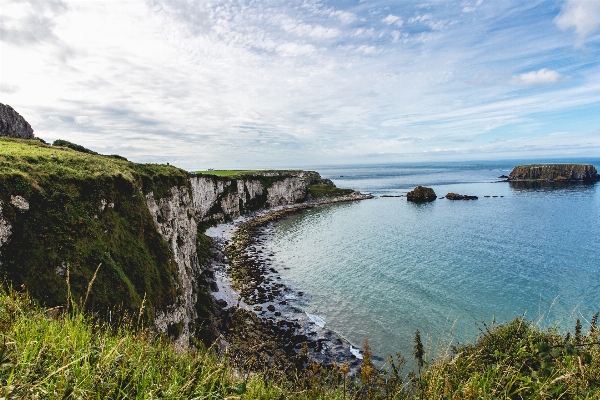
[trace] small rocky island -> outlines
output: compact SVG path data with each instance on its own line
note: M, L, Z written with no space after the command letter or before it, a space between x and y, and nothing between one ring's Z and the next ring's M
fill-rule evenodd
M406 195L407 201L418 202L428 202L436 200L437 197L433 189L431 188L420 186L418 186Z
M575 164L533 164L514 167L507 180L510 182L591 182L600 180L600 174L599 176L596 169L593 165Z
M450 192L445 197L446 199L451 200L477 200L478 198L477 196L469 195L461 195L456 193Z

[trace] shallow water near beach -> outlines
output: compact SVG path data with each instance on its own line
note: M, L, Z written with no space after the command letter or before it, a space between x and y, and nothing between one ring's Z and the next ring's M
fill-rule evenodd
M509 173L513 166L528 162L520 160L502 162L336 167L316 167L323 177L332 179L338 187L347 187L376 195L402 195L418 185L432 186L439 198L450 192L479 196L479 200L455 201L441 199L425 204L409 203L402 197L380 197L370 200L318 207L290 216L276 224L267 246L275 254L273 264L286 284L305 295L291 301L358 347L367 339L376 354L383 357L399 352L411 359L415 329L427 338L430 351L452 339L454 343L473 339L484 323L505 322L522 315L545 326L557 323L572 330L576 318L589 319L600 309L600 184L516 185L498 181L498 176ZM587 163L600 167L600 160L577 160Z

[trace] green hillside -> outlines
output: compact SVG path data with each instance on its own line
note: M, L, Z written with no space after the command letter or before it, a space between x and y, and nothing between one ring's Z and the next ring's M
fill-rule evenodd
M87 303L88 308L104 315L115 307L132 312L138 309L146 295L145 317L152 318L155 308L161 308L173 302L177 294L177 273L168 245L157 231L147 207L144 193L153 192L156 199L164 196L171 186L189 186L186 171L165 165L137 164L110 157L81 152L66 148L45 145L37 140L0 139L0 198L3 218L11 227L10 240L2 245L0 255L0 273L17 287L24 285L31 295L47 306L64 305L67 294L66 273L70 274L70 289L76 302L82 297L96 269L101 263L94 286ZM25 199L29 207L26 211L14 205L19 198Z

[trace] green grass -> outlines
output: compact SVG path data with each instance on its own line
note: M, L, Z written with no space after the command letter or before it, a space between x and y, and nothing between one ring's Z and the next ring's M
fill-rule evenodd
M211 348L185 352L174 349L167 339L143 327L137 314L114 314L111 322L100 322L71 307L70 313L46 311L30 299L29 295L10 289L0 289L0 398L85 399L110 398L226 399L518 399L597 399L600 395L600 353L598 339L597 317L593 317L584 335L581 327L576 328L574 334L565 336L554 330L542 331L520 317L507 324L486 328L475 343L462 345L437 354L438 360L423 360L424 367L421 373L402 374L402 357L387 363L386 369L379 370L372 364L369 346L364 347L364 361L355 378L351 379L346 366L340 364L328 369L304 357L304 349L295 361L303 365L294 373L286 376L273 369L253 370L246 361L229 358L228 352L219 357Z
M256 174L262 172L259 170L208 170L206 171L196 171L196 174L210 175L214 176L223 177L238 177L249 174Z
M334 197L343 196L353 193L353 190L349 189L343 189L332 186L325 184L315 184L313 185L308 185L308 189L309 193L314 199Z
M211 351L179 352L166 340L145 329L138 329L135 315L129 319L122 316L118 322L111 325L99 323L79 312L58 315L50 318L25 295L11 290L0 294L0 398L88 399L105 398L119 399L132 398L223 398L234 393L233 388L242 381L226 363L219 361Z

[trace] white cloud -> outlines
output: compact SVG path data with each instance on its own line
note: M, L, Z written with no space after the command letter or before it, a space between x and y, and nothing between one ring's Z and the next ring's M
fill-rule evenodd
M327 28L320 25L312 25L295 21L291 19L287 18L281 22L281 26L284 31L296 34L298 36L302 37L306 37L306 36L318 39L328 39L336 37L340 35L340 31L335 28Z
M62 14L68 10L67 5L61 0L46 0L42 1L30 0L3 0L2 5L2 18L0 18L0 38L3 41L20 45L31 45L40 44L46 42L59 42L55 34L56 17Z
M88 116L76 116L75 118L74 116L74 121L76 124L81 125L88 124L90 121L90 117Z
M468 1L463 3L462 6L463 6L463 10L462 11L466 13L469 13L474 11L482 4L483 0L477 0L475 3L469 2Z
M373 46L366 45L362 45L357 48L357 51L367 55L375 54L377 51L377 47Z
M330 16L338 18L343 24L349 24L355 21L356 21L357 17L354 13L343 11L341 10L331 11Z
M0 96L4 94L13 94L18 92L19 91L19 87L18 86L9 84L4 82L0 82Z
M585 38L595 32L600 26L600 1L596 0L566 0L562 7L559 15L554 20L558 27L563 30L567 30L573 28L578 36L577 45L581 47Z
M526 123L546 127L549 113L566 113L600 103L600 73L596 65L578 49L564 47L564 35L559 29L545 29L550 21L538 17L555 11L549 3L506 0L480 7L476 15L464 15L462 8L478 4L473 0L451 7L442 2L432 2L424 10L413 2L396 2L387 10L377 2L337 9L320 0L261 1L231 0L191 1L187 0L97 1L64 0L67 9L55 14L42 4L63 4L56 0L32 0L48 18L52 40L22 42L0 38L2 60L1 101L10 104L29 120L40 138L70 140L104 153L119 153L135 161L168 162L185 168L218 167L288 167L294 163L353 162L369 151L423 153L435 147L448 150L458 146L467 153L477 145L477 135L484 133L491 139L503 139L506 128ZM2 0L2 14L15 19L4 27L25 27L29 12L6 14ZM74 50L75 56L59 59L58 42ZM567 77L539 65L560 65ZM518 90L508 83L525 86L540 85L536 90ZM402 32L396 27L402 16L413 16L410 23L406 17ZM600 125L600 117L589 114L590 125ZM534 71L512 77L511 71ZM22 3L11 0L11 8Z
M301 44L290 42L277 46L277 52L285 56L305 56L314 53L316 49L313 45L309 44Z
M374 28L367 29L363 28L357 28L352 32L351 36L355 37L368 36L372 36L376 33L375 32Z
M529 86L534 86L551 85L560 82L566 78L560 74L556 71L547 69L548 68L543 68L539 70L521 74L513 77L511 81L513 84Z
M422 15L417 15L414 17L412 17L409 19L409 23L421 22L425 22L431 20L431 15L429 14L424 14Z
M394 24L395 25L399 27L401 27L403 23L403 21L401 18L401 17L391 14L388 15L388 16L382 19L382 22L388 25Z

